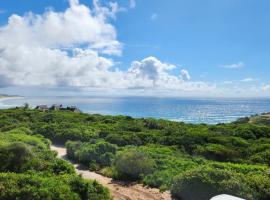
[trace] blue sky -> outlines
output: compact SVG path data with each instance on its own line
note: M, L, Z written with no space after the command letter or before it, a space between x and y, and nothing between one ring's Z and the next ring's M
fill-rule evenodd
M79 77L79 72L74 72L71 76L68 72L61 75L52 74L55 78L38 81L40 75L46 67L50 70L49 64L33 73L31 72L39 66L23 70L24 74L21 78L28 81L15 81L11 74L12 70L19 71L24 66L12 67L16 65L7 59L11 56L5 54L2 65L2 71L7 70L2 75L2 91L7 91L6 88L35 87L69 87L87 94L88 88L103 88L111 91L120 89L131 94L145 92L151 94L161 95L172 94L178 96L203 96L207 93L211 96L270 96L270 82L269 78L270 70L270 28L269 24L270 16L270 2L266 0L170 0L166 1L158 0L135 0L131 6L131 1L125 0L118 0L114 10L109 1L98 1L99 8L94 9L92 0L72 1L78 6L83 5L90 9L94 18L99 15L103 16L100 27L103 31L103 24L112 26L114 30L108 30L98 34L98 42L82 34L81 38L68 39L59 44L54 40L48 43L50 37L38 45L47 50L57 49L71 56L75 48L82 49L80 56L85 55L86 50L94 51L96 62L88 65L100 65L100 58L108 59L101 64L106 70L96 71L90 70L79 62L73 64L80 66L80 71L86 70L83 76ZM66 0L43 1L29 0L22 1L16 0L0 0L0 22L3 42L18 36L11 34L4 28L10 26L9 18L13 15L23 17L29 12L43 17L43 21L49 21L43 16L45 12L64 13L69 9L71 3ZM37 23L37 18L26 27L37 36L47 37L37 31L40 26L31 25ZM22 45L22 51L27 51L30 46L29 39L24 39L12 45ZM101 47L101 40L112 44ZM67 70L70 66L60 63L58 64ZM7 49L8 41L1 49ZM33 61L29 63L39 63L38 59ZM20 62L21 57L13 56ZM57 61L53 60L56 68L58 65ZM68 74L68 80L62 78ZM92 32L85 30L85 35ZM119 80L120 84L113 84ZM59 23L65 23L65 19ZM23 63L27 63L24 59Z

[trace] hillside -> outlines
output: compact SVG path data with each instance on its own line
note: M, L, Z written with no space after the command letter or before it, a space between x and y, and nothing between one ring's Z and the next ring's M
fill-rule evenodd
M48 199L71 200L87 199L104 200L109 200L110 196L108 190L96 182L94 181L87 181L76 175L73 166L67 162L57 158L55 152L50 151L50 141L42 136L40 135L31 135L28 129L22 127L9 130L3 130L3 124L1 120L0 145L0 200L10 200L14 199L22 200L26 199L39 200Z
M127 116L112 116L92 115L67 111L52 111L44 112L27 109L9 109L0 111L0 135L10 143L23 142L31 150L31 154L37 154L32 146L34 142L25 143L24 138L36 138L40 147L40 163L47 162L36 176L44 177L44 173L51 174L43 181L49 181L50 177L56 176L67 184L66 188L76 195L81 188L74 190L63 174L73 174L75 169L64 161L61 162L67 167L61 167L56 174L52 163L60 162L54 155L49 157L44 155L52 153L48 150L50 144L49 140L56 144L66 145L68 158L85 166L90 170L117 180L133 183L140 183L150 187L158 188L162 191L170 190L173 198L181 200L208 200L215 195L226 193L247 199L262 200L270 199L270 167L270 126L266 123L257 123L251 118L227 124L209 125L196 125L164 120L146 119L137 119ZM27 160L26 165L22 162L18 164L23 170L16 171L11 167L2 167L1 171L3 184L7 184L18 177L23 180L32 176L27 171L40 169L34 167L37 161L33 161L32 157L28 158L27 154L22 155L22 161ZM101 187L90 191L96 191L96 195L102 195L105 199L109 198L106 190L96 183L91 182L94 187ZM6 158L0 158L1 166L13 166L6 164ZM12 192L6 187L1 192L7 196ZM18 187L16 193L23 194L23 189ZM81 195L80 199L90 199ZM3 148L9 150L3 142ZM16 172L11 177L10 172ZM84 181L80 180L83 188ZM68 166L70 172L65 171ZM60 188L59 193L64 191ZM46 150L44 154L42 149Z
M263 114L250 117L249 120L250 123L255 124L270 125L270 113L263 113Z

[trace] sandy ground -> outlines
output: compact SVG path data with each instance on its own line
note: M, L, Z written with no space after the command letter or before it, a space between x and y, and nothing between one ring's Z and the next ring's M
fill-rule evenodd
M255 123L259 121L259 122L266 121L270 121L270 113L265 113L263 114L262 114L258 116L251 117L249 123Z
M73 164L75 168L77 173L82 175L83 178L88 179L94 179L109 189L113 197L113 199L118 200L171 200L171 197L169 192L160 193L158 189L143 187L143 185L139 184L127 184L123 182L121 182L115 181L110 178L101 175L94 172L91 172L79 165L68 160L66 156L66 149L62 146L51 145L51 149L58 152L58 157L67 160Z

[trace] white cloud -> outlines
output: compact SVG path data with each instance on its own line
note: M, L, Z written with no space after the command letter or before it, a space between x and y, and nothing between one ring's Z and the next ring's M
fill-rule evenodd
M267 92L270 92L270 85L266 85L262 87L263 90Z
M155 87L164 88L164 87L168 82L169 81L173 79L177 79L178 78L168 75L168 71L175 68L175 66L170 64L164 63L163 63L156 58L154 57L149 57L140 61L136 61L132 62L131 66L128 70L127 75L127 79L130 80L130 87L136 87L140 88Z
M113 61L110 60L103 57L98 56L97 52L91 50L73 49L73 56L71 57L65 52L58 49L51 49L35 47L29 48L31 47L18 46L20 47L11 47L1 52L0 65L1 70L0 74L10 80L12 85L44 85L73 86L83 86L87 85L98 86L103 84L106 80L106 74L109 68L113 65Z
M111 17L112 19L116 19L116 15L117 13L122 11L126 11L126 9L119 6L117 2L113 2L109 1L108 3L108 7L102 7L99 1L100 0L93 0L94 8L93 10L95 14L105 20L106 20L107 17Z
M120 55L122 50L121 44L116 38L116 31L113 25L107 22L109 18L113 17L117 11L117 4L109 4L110 8L102 7L97 0L94 0L94 5L93 9L79 3L78 0L70 0L70 7L63 12L56 12L49 10L40 16L32 13L28 13L23 16L15 15L10 16L7 25L0 27L0 69L1 85L68 85L81 86L88 85L97 86L101 85L109 79L109 68L113 65L113 61L100 55L101 54L116 55Z
M152 20L156 20L158 16L156 13L153 13L150 18Z
M28 13L23 16L20 16L15 14L9 17L8 24L0 28L0 48L6 48L9 46L25 46L51 48L73 48L74 46L83 45L89 48L94 49L102 53L117 55L121 55L121 44L116 39L116 29L110 24L106 22L109 17L114 17L117 10L116 5L110 7L112 9L100 6L97 0L94 1L94 7L92 10L85 5L79 4L77 0L70 0L70 7L63 12L55 12L51 10L46 11L44 14L40 15Z
M135 8L136 6L136 0L130 0L129 8L130 7L131 8Z
M135 76L139 78L152 80L154 81L158 80L161 76L167 73L167 71L175 68L175 66L170 64L164 63L163 63L156 58L154 57L149 57L147 58L146 58L141 61L135 61L131 64L131 68L129 69L129 73L131 73L135 75Z
M242 79L241 82L252 82L256 80L250 77L248 78Z
M209 86L209 85L203 82L189 82L190 78L189 72L186 70L181 70L180 74L179 76L171 74L171 70L178 68L171 64L161 62L161 61L154 57L148 57L140 61L134 61L128 71L126 75L126 79L130 88L148 88L163 89L171 91L172 90L179 91L206 91L213 90L213 86Z
M191 78L188 71L184 69L180 71L182 72L180 73L182 80L187 81L189 81Z
M79 87L108 88L113 90L119 88L125 89L138 88L150 90L163 90L179 92L182 91L206 91L213 90L213 87L203 82L191 82L188 70L181 70L179 75L173 75L172 70L178 68L174 65L165 63L154 57L148 57L139 61L133 61L127 70L112 70L116 63L106 55L121 55L122 49L122 45L117 39L117 33L114 26L109 23L109 19L114 18L119 9L118 5L114 3L108 3L108 7L104 7L96 0L93 1L93 9L81 4L76 0L70 0L70 6L64 12L56 12L51 9L40 15L32 13L28 13L23 16L15 15L10 16L7 24L0 27L0 87L13 86L32 86L51 87L65 86L70 87L74 86Z
M244 67L244 63L243 62L240 62L232 64L221 65L220 67L224 68L233 69L238 69Z

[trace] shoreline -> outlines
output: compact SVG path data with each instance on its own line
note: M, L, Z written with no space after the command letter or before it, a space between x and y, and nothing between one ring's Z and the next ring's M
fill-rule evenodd
M209 111L203 110L197 114L191 110L192 114L190 115L184 112L179 114L180 113L173 112L170 115L166 112L171 112L171 110L166 110L164 115L161 113L152 111L148 111L144 112L139 105L139 109L124 110L125 106L131 106L132 103L124 102L123 107L118 108L115 110L113 106L119 104L113 102L101 101L99 104L99 99L84 99L84 98L76 100L68 99L69 100L58 98L49 98L41 99L33 97L33 99L28 97L13 95L15 96L0 96L0 109L5 109L23 106L23 103L27 102L30 103L30 108L35 108L38 101L41 103L37 105L47 105L49 106L55 103L61 104L65 106L76 105L83 113L90 114L98 114L106 116L120 116L118 115L126 116L130 116L136 119L147 118L153 118L159 120L165 120L177 122L183 122L189 124L204 124L213 125L223 123L231 123L241 118L250 117L254 115L261 115L264 113L269 113L270 108L270 100L267 102L269 106L262 108L251 108L243 112L239 112L236 108L236 112L223 113L223 110L219 110L215 111L216 107L220 104L215 104L209 103L210 106L214 106L213 109ZM164 101L161 106L167 106L171 107L170 101L168 102ZM208 102L203 102L197 104L204 109L204 104L208 106ZM222 104L222 106L226 107L226 103ZM188 105L189 106L189 102L183 102ZM150 105L149 102L146 102L146 105ZM133 104L137 105L135 100ZM180 108L183 103L180 102ZM153 106L153 110L157 107ZM250 106L247 101L247 106ZM237 104L239 103L234 104L234 108ZM103 110L107 109L106 112ZM190 105L192 105L191 101ZM61 103L66 102L63 104Z
M0 101L4 100L17 99L23 98L25 97L19 96L0 96Z
M23 98L25 97L17 96L0 96L0 109L6 109L11 108L10 105L2 103L5 101L8 100L18 99Z

